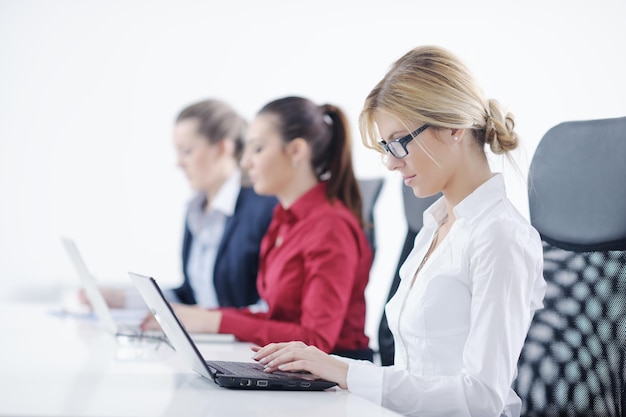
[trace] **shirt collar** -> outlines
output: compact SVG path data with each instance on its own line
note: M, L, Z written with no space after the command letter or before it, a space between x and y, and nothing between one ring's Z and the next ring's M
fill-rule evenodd
M285 221L296 221L305 217L313 212L313 208L326 201L327 199L326 195L327 183L325 182L320 182L315 186L297 199L288 209L284 209L279 203L275 209L274 215L278 220Z
M496 202L506 198L506 190L503 176L501 173L497 173L477 188L453 208L454 214L457 219L463 219L468 222L471 223L481 216L484 212ZM440 198L427 209L424 214L424 224L440 224L446 216L447 211L444 199Z
M211 209L219 212L227 216L231 216L234 214L237 201L241 188L241 171L237 168L226 180L220 188L212 202ZM204 214L204 208L207 201L206 193L199 193L190 200L188 207L189 213L194 222L200 221Z
M220 188L213 200L211 206L212 210L216 210L229 217L234 214L238 196L241 188L241 172L239 169L235 169L235 171L231 174Z

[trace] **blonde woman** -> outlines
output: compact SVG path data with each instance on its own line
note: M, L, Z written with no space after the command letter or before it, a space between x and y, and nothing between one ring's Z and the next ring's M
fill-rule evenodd
M396 346L394 366L384 367L330 356L300 342L272 344L256 350L255 359L266 366L266 370L304 370L338 383L341 387L405 415L416 416L519 416L522 402L511 387L516 375L516 365L534 312L541 307L545 289L542 249L539 234L517 211L507 197L502 175L491 171L485 152L486 146L498 154L506 154L519 144L512 115L504 111L496 101L485 99L476 81L458 58L442 48L427 46L413 49L399 59L367 97L359 120L365 145L385 153L387 168L398 172L417 197L444 194L424 213L424 226L416 238L413 249L400 271L401 282L396 294L386 306L386 313Z

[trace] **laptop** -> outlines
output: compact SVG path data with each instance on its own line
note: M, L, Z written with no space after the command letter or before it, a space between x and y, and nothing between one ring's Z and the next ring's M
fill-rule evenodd
M186 330L172 309L154 278L130 272L130 277L154 316L167 336L172 346L183 358L193 370L202 376L212 380L219 386L236 389L294 390L302 391L307 390L318 391L333 387L336 383L317 378L308 372L285 372L277 371L272 373L264 372L264 366L255 362L205 361Z
M61 238L64 247L79 277L86 296L90 303L94 314L102 328L106 331L116 336L122 336L164 339L166 335L160 331L142 331L140 327L141 322L147 313L147 310L114 310L110 309L99 289L96 279L90 272L74 240L66 237ZM209 342L231 342L235 340L234 335L226 334L193 334L194 341L198 343Z

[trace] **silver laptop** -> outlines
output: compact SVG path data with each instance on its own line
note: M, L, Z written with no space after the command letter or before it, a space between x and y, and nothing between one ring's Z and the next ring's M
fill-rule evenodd
M115 314L109 307L99 289L98 284L95 278L90 272L74 240L64 237L61 240L66 251L76 271L86 295L91 305L94 314L98 320L99 324L108 332L117 336L122 336L165 339L165 334L160 331L142 331L140 327L141 322L148 310L143 311L122 312L125 314ZM193 334L194 341L198 343L207 342L231 342L235 340L235 336L228 334Z
M314 377L311 373L302 372L284 372L278 371L271 373L264 372L261 364L254 362L205 361L189 335L169 304L155 280L151 277L129 272L130 277L175 350L181 355L192 369L203 377L210 379L222 387L238 389L295 390L323 390L335 386L336 383Z

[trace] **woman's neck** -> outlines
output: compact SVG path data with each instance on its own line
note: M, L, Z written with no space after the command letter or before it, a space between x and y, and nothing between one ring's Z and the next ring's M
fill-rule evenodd
M489 165L486 159L482 160L471 159L465 166L457 170L456 176L453 176L442 192L445 199L449 221L454 221L455 219L453 208L464 199L494 175L491 170Z
M277 198L284 209L288 209L301 197L317 185L319 181L315 176L307 176L299 179L294 179L283 192L277 194Z
M225 166L219 171L219 175L212 182L204 191L207 197L209 204L207 204L207 210L209 207L211 202L215 197L221 189L230 176L234 173L237 168L235 164L229 164Z

